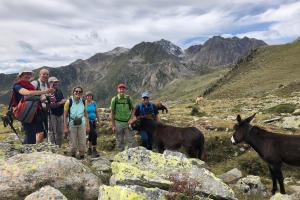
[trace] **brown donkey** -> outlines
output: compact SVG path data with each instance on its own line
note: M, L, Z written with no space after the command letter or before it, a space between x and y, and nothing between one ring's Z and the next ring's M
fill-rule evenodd
M233 134L231 140L234 145L243 141L251 146L259 155L262 159L268 163L269 168L273 183L272 193L274 194L277 190L277 181L279 182L280 190L281 194L285 194L284 182L283 181L284 179L281 168L283 163L296 166L300 166L300 136L293 136L274 133L268 131L256 126L252 126L250 123L253 118L254 118L255 114L243 120L242 120L240 115L237 116L237 123L234 127L235 132Z

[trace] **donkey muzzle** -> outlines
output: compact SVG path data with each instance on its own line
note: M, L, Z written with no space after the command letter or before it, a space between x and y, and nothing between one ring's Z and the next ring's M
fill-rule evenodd
M233 143L235 146L236 142L233 136L231 138L232 145Z

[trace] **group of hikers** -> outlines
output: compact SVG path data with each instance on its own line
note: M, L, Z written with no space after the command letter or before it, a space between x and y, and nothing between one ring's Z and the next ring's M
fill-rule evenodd
M53 76L49 78L49 71L46 69L41 69L37 80L32 80L34 74L33 71L24 70L19 73L16 81L13 86L13 90L10 105L10 109L19 108L24 108L21 105L28 96L33 96L38 97L38 105L32 120L28 121L21 121L25 133L24 144L35 144L40 143L47 138L50 143L55 144L61 147L63 143L64 136L68 136L70 147L69 154L80 159L84 159L86 153L94 157L99 157L97 150L97 128L100 123L99 113L97 109L97 105L92 92L88 90L84 96L82 86L76 86L72 89L72 93L69 98L65 98L60 88L59 84L60 80ZM156 121L158 118L158 111L156 105L149 101L149 92L142 92L142 101L134 108L133 100L126 93L127 86L122 83L117 85L117 95L113 97L110 104L111 116L112 130L116 135L116 143L118 151L123 151L126 147L130 148L136 146L133 131L129 129L129 124L133 123L139 117L150 117ZM152 149L152 134L142 131L140 133L143 146L150 150Z

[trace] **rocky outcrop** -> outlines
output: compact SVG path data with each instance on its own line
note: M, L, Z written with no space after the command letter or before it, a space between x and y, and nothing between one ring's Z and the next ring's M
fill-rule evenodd
M14 199L24 197L37 190L44 185L50 185L58 189L64 193L70 194L87 199L96 199L98 196L98 189L102 181L97 176L92 173L90 169L74 158L64 156L47 152L33 152L35 153L23 154L19 154L9 158L6 160L0 160L0 172L1 176L0 183L0 199Z
M163 154L155 153L142 147L138 147L129 149L120 153L115 156L115 160L112 164L112 176L110 180L110 185L129 186L136 185L148 188L157 188L168 191L175 185L181 184L188 188L193 190L197 194L206 195L212 198L231 199L235 199L233 191L224 183L212 173L205 169L205 164L203 161L196 159L189 159L179 153L175 153L167 152Z
M29 195L24 199L27 200L51 200L49 199L58 200L67 200L67 198L58 190L50 186L45 186L43 187L37 191Z

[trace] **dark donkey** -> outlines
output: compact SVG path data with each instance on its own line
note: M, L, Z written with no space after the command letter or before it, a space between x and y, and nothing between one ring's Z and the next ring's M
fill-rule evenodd
M140 131L141 130L145 131L152 134L153 142L157 147L159 152L162 153L165 149L172 150L179 150L182 146L186 152L190 157L197 158L201 159L204 147L204 136L201 131L194 127L176 127L164 124L160 122L151 119L145 118L139 118L130 125L131 129Z
M284 182L283 181L284 179L281 168L283 163L296 166L300 166L300 136L295 136L279 134L268 131L263 129L259 127L250 125L251 120L254 118L255 114L243 120L242 120L240 115L237 116L238 123L234 127L235 132L233 134L231 140L234 145L243 141L244 141L248 144L259 154L262 159L268 163L269 168L273 183L272 193L274 194L277 190L277 181L279 182L280 188L280 193L285 194Z
M156 104L157 110L161 110L163 114L164 112L165 110L167 114L168 112L168 110L166 106L165 106L160 102Z

